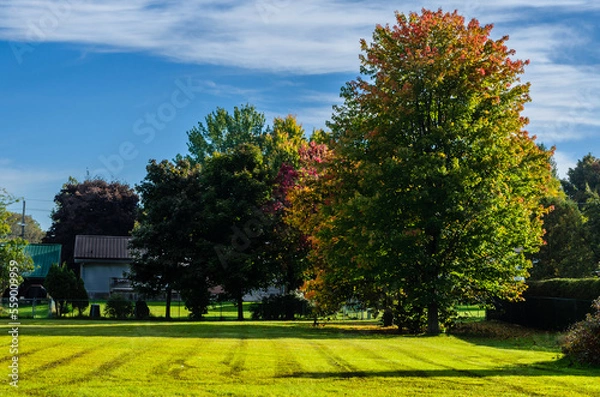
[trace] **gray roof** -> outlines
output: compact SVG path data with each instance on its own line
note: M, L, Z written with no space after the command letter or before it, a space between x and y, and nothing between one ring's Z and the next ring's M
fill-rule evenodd
M132 258L129 248L129 243L132 237L126 236L113 236L91 235L77 235L75 240L74 259L79 262L85 259L120 260L131 260Z

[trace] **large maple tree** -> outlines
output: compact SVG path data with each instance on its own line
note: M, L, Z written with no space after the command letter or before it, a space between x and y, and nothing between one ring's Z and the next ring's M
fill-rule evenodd
M536 250L542 242L542 216L547 210L539 202L556 188L549 164L551 152L539 148L524 128L528 120L520 114L529 99L529 84L519 81L527 61L513 59L514 51L506 46L507 36L497 39L491 38L492 25L481 26L476 19L467 22L456 12L422 10L420 14L396 14L395 26L376 26L371 43L361 40L361 76L341 89L345 104L336 108L331 124L334 155L319 178L321 201L308 223L314 247L318 252L319 290L337 289L336 297L354 298L395 312L398 319L406 318L426 326L429 333L439 333L441 319L457 301L489 302L493 297L516 299L526 286L520 281L531 265L525 254Z

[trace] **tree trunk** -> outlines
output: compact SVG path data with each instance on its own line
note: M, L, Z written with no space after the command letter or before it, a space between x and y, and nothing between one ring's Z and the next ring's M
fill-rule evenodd
M238 321L242 321L244 320L243 305L243 296L241 295L239 295L237 299L237 301Z
M166 290L166 309L165 318L168 320L172 319L171 318L170 312L171 306L171 294L172 290L169 286Z
M438 306L437 302L433 302L428 304L427 311L427 334L436 335L440 333L439 320Z

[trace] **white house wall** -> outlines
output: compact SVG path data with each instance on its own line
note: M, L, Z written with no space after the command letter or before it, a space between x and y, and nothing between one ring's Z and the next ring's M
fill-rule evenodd
M100 295L108 295L110 291L110 278L124 278L124 273L129 271L129 264L84 263L80 265L81 277L84 282L84 285L90 297L94 298Z

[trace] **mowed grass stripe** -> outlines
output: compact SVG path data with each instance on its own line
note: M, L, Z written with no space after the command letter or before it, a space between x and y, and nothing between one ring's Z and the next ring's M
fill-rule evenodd
M431 384L434 384L439 393L445 394L450 390L459 390L468 387L470 392L480 389L482 394L492 389L497 384L496 380L490 379L477 372L485 367L475 367L458 362L453 354L434 352L436 344L440 339L436 338L435 342L430 338L399 337L391 340L381 341L377 346L380 353L388 357L389 361L399 365L396 371L379 374L386 377L394 376L411 378L417 384L421 383L428 386L422 386L431 390ZM503 389L511 390L510 395L535 395L535 392L531 393L509 385ZM430 343L422 343L427 340ZM457 379L459 388L457 389Z
M417 395L474 396L487 395L500 396L553 395L557 396L600 395L600 370L571 368L556 362L557 351L537 351L511 348L511 342L504 342L504 348L492 347L453 337L413 337L376 334L359 330L349 332L332 326L317 329L302 323L113 323L62 322L48 322L27 335L31 346L46 347L43 351L30 354L23 363L19 395L44 396L267 396L320 396L337 395L360 396ZM4 384L0 389L0 396L9 393Z
M292 375L305 372L305 368L298 359L298 355L302 351L297 347L299 343L297 339L286 339L283 338L269 341L271 344L270 349L273 353L270 358L274 365L273 372L274 378L279 378L292 376Z
M205 369L203 367L211 367L210 363L207 363L205 356L213 357L210 347L213 343L204 339L182 338L184 339L154 338L152 342L154 347L141 357L131 364L136 365L140 370L145 372L148 380L155 378L165 378L173 380L198 380L203 378Z
M530 353L519 350L510 350L513 358L512 366L507 367L506 350L500 354L504 359L498 361L493 358L499 354L492 354L499 349L482 346L474 346L462 341L463 346L455 344L456 338L441 336L436 338L442 343L424 343L430 338L406 338L413 342L409 348L400 347L396 345L392 346L386 341L383 345L394 351L400 351L426 362L439 366L443 371L429 371L429 376L451 377L462 376L462 379L480 379L480 382L469 382L469 385L484 386L490 390L499 386L504 390L509 390L520 395L534 396L545 395L537 393L537 388L528 383L526 379L518 376L519 369L518 365L522 362L531 364L527 359L531 357ZM477 351L481 360L475 364L472 359L462 359L459 352L465 355L474 349ZM447 348L454 345L456 348ZM461 346L457 351L456 346ZM548 354L549 360L552 355Z

